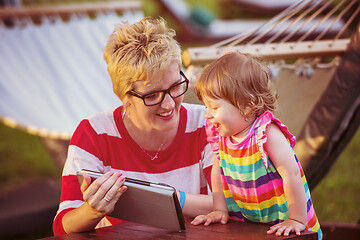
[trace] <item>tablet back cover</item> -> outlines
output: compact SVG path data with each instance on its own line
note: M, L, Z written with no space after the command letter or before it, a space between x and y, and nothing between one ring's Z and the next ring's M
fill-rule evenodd
M138 223L171 230L184 230L185 228L183 216L174 189L169 187L156 186L150 185L151 186L126 182L125 184L128 188L126 192L119 199L111 216L132 222Z

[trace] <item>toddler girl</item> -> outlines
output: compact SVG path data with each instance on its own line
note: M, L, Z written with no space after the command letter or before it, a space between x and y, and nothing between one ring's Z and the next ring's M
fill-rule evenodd
M207 120L206 128L209 141L215 154L215 160L211 174L214 206L213 212L206 215L197 216L191 223L195 225L202 223L206 225L215 222L226 223L230 217L238 220L265 223L272 225L267 233L288 236L291 231L299 235L301 231L306 230L318 232L318 238L323 239L319 223L314 210L307 182L300 164L293 150L295 143L295 138L281 121L274 117L272 113L276 108L277 94L271 89L269 77L262 65L253 58L245 54L235 52L226 54L205 68L196 84L196 93L208 108L205 116Z

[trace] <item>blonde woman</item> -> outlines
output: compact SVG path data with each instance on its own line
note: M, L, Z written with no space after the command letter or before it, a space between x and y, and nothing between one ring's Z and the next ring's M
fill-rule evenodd
M206 213L212 209L212 198L207 193L207 186L210 178L213 156L210 145L206 140L205 123L205 108L199 105L183 104L183 96L187 89L189 81L181 71L181 50L179 44L174 40L175 32L167 27L163 19L146 18L132 25L125 22L118 26L108 39L104 55L115 93L123 104L114 110L96 114L81 121L73 135L69 146L67 159L63 170L61 203L53 225L54 234L58 235L73 232L80 232L90 230L96 227L120 223L120 219L114 219L106 216L112 212L117 201L127 189L123 186L124 176L152 182L159 182L169 184L177 189L184 215L193 216ZM82 168L99 171L105 174L91 184L89 175L84 174L84 181L80 187L76 174Z

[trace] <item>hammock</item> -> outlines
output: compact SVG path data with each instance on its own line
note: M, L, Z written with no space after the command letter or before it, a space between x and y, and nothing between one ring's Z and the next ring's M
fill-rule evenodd
M70 137L81 119L93 113L116 107L121 103L112 91L111 82L103 56L103 51L108 37L114 29L114 25L118 24L122 21L137 22L143 18L140 3L135 1L120 1L101 3L20 8L4 8L0 10L0 120L8 126L22 129L32 134L39 135L58 166L61 170L65 161ZM51 224L58 208L60 196L60 186L54 179L46 178L31 180L16 188L0 194L0 224L2 228L1 237L7 237L43 231L47 229L51 230Z
M16 8L2 9L0 13L2 17L0 24L0 118L6 125L21 128L30 133L46 137L58 139L69 139L81 119L95 112L113 108L119 105L119 99L113 94L111 82L103 56L103 51L108 37L113 30L115 25L122 21L135 22L143 19L143 14L140 10L140 5L135 9L132 4L127 8L128 2L120 2L98 5L94 4L90 5L85 4L77 9L72 5L51 8L47 7ZM41 24L35 24L33 20L34 15L41 20ZM65 22L61 16L68 13L68 18ZM95 19L89 17L89 12L95 15ZM118 15L116 11L121 11L122 15Z
M296 6L288 8L260 27L206 47L188 48L183 54L183 61L187 67L187 74L191 80L193 85L203 66L230 51L246 52L259 57L270 63L270 74L279 93L279 111L275 113L289 128L290 132L296 135L297 143L294 149L305 170L310 189L315 187L326 174L358 129L360 122L360 71L358 66L360 61L360 26L356 26L358 23L360 7L357 1L345 0L336 5L329 11L324 11L333 1L319 7L315 4L310 6L311 1L303 1ZM305 39L315 32L318 25L312 25L309 30L295 41L290 41L291 37L300 29L301 25L306 24L316 17L320 17L324 23L329 18L333 19L325 29L317 33L312 41ZM332 39L324 39L327 30L339 20L344 21L343 26ZM285 19L290 22L284 26L283 31L271 35L272 30L279 26ZM198 102L193 92L193 96L188 96L188 101ZM354 34L348 38L351 27L355 28ZM289 30L301 19L302 24ZM259 42L264 38L268 39L264 42ZM292 64L288 63L296 61Z
M258 29L254 34L258 34L267 30L269 20L265 18L243 19L219 19L215 17L206 9L198 5L192 7L188 6L184 0L155 0L159 7L159 11L162 16L169 16L172 21L176 24L177 29L177 38L180 43L201 44L206 44L215 43L234 36L248 32L249 30ZM284 19L272 29L267 36L268 37L278 33L286 34L291 30L298 28L292 39L298 38L307 33L314 24L318 27L306 38L311 39L317 34L324 31L327 26L335 20L332 17L322 20L316 17L303 25L303 19L299 18L296 22L290 22L287 18L291 17L289 10L306 5L310 8L321 7L325 5L330 8L331 4L325 4L323 0L303 1L296 1L292 0L280 5L288 5L288 11L283 11ZM342 28L343 24L341 20L335 21L326 32L324 38L331 38ZM291 24L286 32L282 31L284 27ZM268 1L274 8L276 4L272 1ZM259 43L268 39L260 38ZM251 5L256 5L253 1ZM261 3L257 2L257 6Z
M220 0L220 6L224 11L228 11L240 9L247 13L255 14L257 15L261 15L276 14L284 10L290 6L299 2L299 0L274 0L270 1L266 0Z

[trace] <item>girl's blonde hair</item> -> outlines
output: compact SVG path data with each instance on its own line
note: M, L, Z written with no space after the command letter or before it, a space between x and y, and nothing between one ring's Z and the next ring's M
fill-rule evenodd
M278 96L272 88L267 70L259 62L249 55L237 52L232 52L224 55L207 66L202 72L196 84L195 89L197 96L201 101L205 97L216 99L220 98L226 100L239 109L244 116L247 117L253 114L257 117L267 110L271 111L275 111L277 107L276 103Z
M122 100L128 91L132 89L135 81L144 81L146 82L156 74L164 72L168 66L176 62L181 68L181 49L178 43L174 38L175 34L174 30L167 27L165 21L161 18L159 19L146 18L134 24L130 24L125 22L117 26L108 39L104 54L104 58L107 64L107 68L112 81L114 93Z

